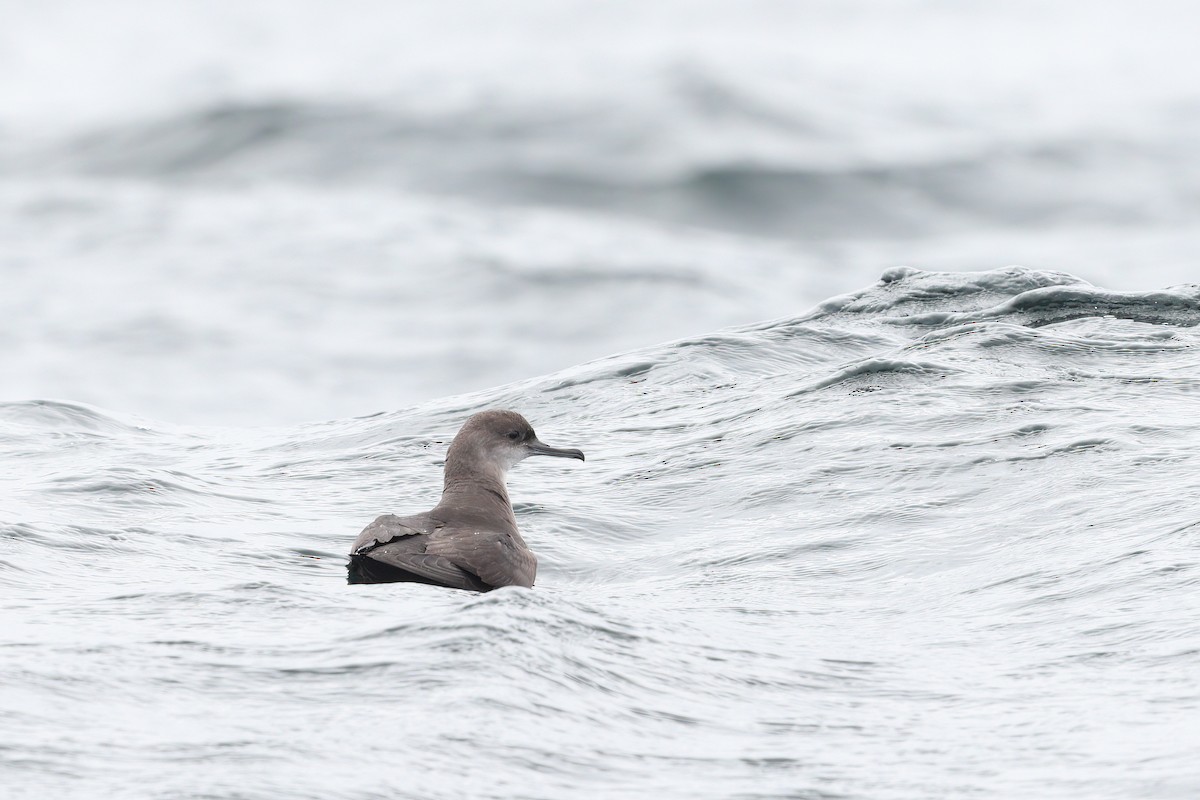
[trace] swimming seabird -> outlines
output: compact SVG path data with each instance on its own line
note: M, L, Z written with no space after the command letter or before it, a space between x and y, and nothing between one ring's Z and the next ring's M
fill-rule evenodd
M444 469L444 489L440 503L429 512L407 517L382 515L364 529L352 546L348 579L349 583L417 582L482 592L509 585L532 587L538 561L520 536L505 484L506 471L531 454L585 460L581 450L553 448L541 442L526 418L511 410L491 410L475 414L466 421L448 448Z

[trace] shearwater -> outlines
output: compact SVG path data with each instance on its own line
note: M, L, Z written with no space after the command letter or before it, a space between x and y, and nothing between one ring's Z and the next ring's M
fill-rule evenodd
M520 414L507 410L489 410L470 416L449 446L444 468L444 487L441 501L433 510L412 516L382 515L365 528L353 544L348 569L349 583L417 582L482 592L509 585L533 587L538 562L519 532L504 480L507 470L531 454L585 460L579 449L551 447L539 441L530 423Z

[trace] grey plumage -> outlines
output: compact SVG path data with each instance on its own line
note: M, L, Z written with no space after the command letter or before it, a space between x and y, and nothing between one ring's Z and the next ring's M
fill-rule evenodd
M506 490L505 471L531 454L584 459L582 451L549 447L538 440L533 428L519 413L493 409L470 416L449 447L444 470L444 488L441 501L431 512L405 517L382 515L364 529L352 546L349 579L351 583L414 581L480 592L507 585L533 586L538 562L521 537Z

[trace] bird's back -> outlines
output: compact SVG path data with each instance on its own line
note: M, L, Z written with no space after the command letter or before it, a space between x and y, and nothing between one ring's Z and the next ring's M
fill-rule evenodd
M408 517L385 515L378 518L364 529L355 542L351 553L350 580L355 583L369 583L411 581L481 591L508 585L531 587L536 576L537 559L527 547L515 527L494 520L474 519L469 514L454 515L451 508Z

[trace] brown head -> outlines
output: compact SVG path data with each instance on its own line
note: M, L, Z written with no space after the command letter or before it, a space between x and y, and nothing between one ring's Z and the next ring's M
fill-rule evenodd
M466 421L452 442L447 454L445 470L447 488L454 481L464 478L498 478L502 481L507 470L527 457L537 455L571 458L584 460L584 454L577 449L551 447L540 441L529 422L517 412L506 410L490 410L475 414Z

